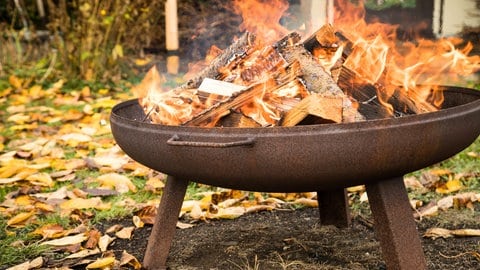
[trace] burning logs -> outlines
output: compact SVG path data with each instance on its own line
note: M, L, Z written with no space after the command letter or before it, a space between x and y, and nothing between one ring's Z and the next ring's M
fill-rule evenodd
M347 64L353 51L353 44L343 35L335 31L331 25L325 25L302 43L299 33L292 32L271 45L263 46L258 43L254 34L246 32L229 47L217 56L206 68L184 84L155 98L147 96L139 99L151 122L168 125L203 126L207 127L218 126L251 127L284 126L362 121L368 119L382 118L396 116L395 112L408 108L409 112L416 113L434 111L436 107L428 103L415 99L415 93L408 95L400 91L394 91L393 97L396 108L391 109L379 92L383 87L381 83L371 83L370 74L351 69ZM340 49L339 42L343 42L345 46ZM143 86L150 89L157 85ZM183 108L180 112L175 106Z

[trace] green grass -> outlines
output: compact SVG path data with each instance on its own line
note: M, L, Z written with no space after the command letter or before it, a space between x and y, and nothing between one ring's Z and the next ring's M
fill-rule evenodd
M28 260L39 256L50 249L46 246L42 246L37 243L38 238L31 235L31 231L35 230L33 226L28 226L24 228L14 230L7 227L7 220L0 216L0 267L10 265Z

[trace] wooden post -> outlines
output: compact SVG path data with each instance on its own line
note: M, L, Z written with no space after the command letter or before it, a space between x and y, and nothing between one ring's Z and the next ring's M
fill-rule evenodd
M167 72L171 74L177 74L179 67L179 58L178 54L179 44L178 23L177 4L177 0L166 0L165 5L165 27L166 39L167 61Z

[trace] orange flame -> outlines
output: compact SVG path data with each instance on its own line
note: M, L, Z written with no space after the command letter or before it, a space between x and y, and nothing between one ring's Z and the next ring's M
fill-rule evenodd
M234 9L236 13L241 15L243 19L240 29L242 31L247 31L258 34L260 44L270 44L290 32L280 24L280 20L289 6L288 1L284 0L251 0L247 1L243 0L234 0Z
M470 42L461 49L457 48L463 41L457 38L440 39L435 41L419 39L414 42L400 42L396 35L398 26L378 22L368 23L364 20L366 12L362 1L337 0L335 4L334 21L334 28L346 38L339 40L339 47L332 47L334 51L318 50L313 53L326 70L332 70L346 54L347 56L343 66L354 72L357 83L376 85L378 100L393 113L393 108L388 102L392 95L401 91L402 95L417 104L433 104L438 108L443 101L443 94L434 85L450 84L462 76L472 74L480 69L480 56L468 56L474 47ZM244 18L239 29L254 33L257 37L255 44L259 47L245 59L244 65L237 70L229 66L220 71L220 78L230 78L230 82L241 85L264 84L265 89L262 93L254 97L250 103L239 108L242 113L254 119L263 126L274 125L283 114L273 105L283 99L305 97L309 93L301 92L303 87L282 87L271 84L271 71L284 68L283 63L277 59L273 47L266 47L291 32L279 23L288 8L288 0L234 0L234 10ZM147 113L152 112L152 121L164 124L177 125L187 121L217 100L213 96L206 100L200 100L195 89L164 92L161 86L163 80L156 69L150 71L136 90L142 105ZM196 74L222 52L219 48L213 46L204 62L191 67L186 77ZM265 67L255 66L259 59L271 59L263 63Z

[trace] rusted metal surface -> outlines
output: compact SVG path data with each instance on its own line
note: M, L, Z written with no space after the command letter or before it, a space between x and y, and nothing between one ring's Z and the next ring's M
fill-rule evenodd
M335 189L337 190L325 191L321 191L317 192L317 196L319 212L320 216L320 224L325 225L333 225L337 227L342 228L349 227L351 224L351 218L346 189Z
M168 254L174 235L177 219L189 180L214 186L255 191L290 192L317 191L322 224L333 224L341 227L350 225L350 220L344 188L365 183L375 221L375 228L388 269L426 269L425 260L402 179L403 175L441 161L461 151L473 142L480 133L480 91L453 87L449 87L445 93L445 109L432 113L388 119L351 123L269 128L207 128L157 125L141 122L146 117L135 99L114 106L111 117L112 132L119 146L133 159L149 167L169 175L145 256L144 265L147 269L165 269Z
M122 103L114 107L111 117L111 123L113 134L118 144L130 157L147 166L163 173L210 185L236 189L279 192L304 192L336 189L363 184L402 175L436 163L457 153L473 142L480 132L480 91L452 88L445 95L447 105L454 107L436 112L391 119L374 120L361 122L304 126L261 128L210 128L158 125L140 122L144 117L143 111L135 100Z
M403 177L388 179L366 185L366 188L370 206L374 217L374 226L377 238L379 239L383 257L389 270L422 270L427 269L425 258L414 220L406 189L403 183Z
M175 233L176 225L188 184L188 181L181 178L177 178L169 176L166 183L157 213L152 231L148 241L146 252L144 257L143 266L148 269L153 270L157 270L166 269L166 263L171 244Z

